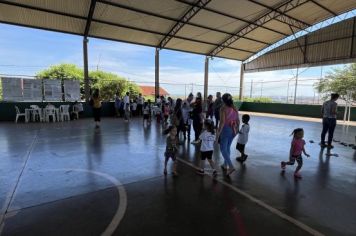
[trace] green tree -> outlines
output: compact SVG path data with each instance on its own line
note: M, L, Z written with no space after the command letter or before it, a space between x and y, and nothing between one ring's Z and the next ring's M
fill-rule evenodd
M124 78L112 73L101 71L94 71L89 73L89 77L91 78L92 84L92 88L98 88L100 91L101 96L103 100L112 100L115 96L117 92L120 96L124 96L126 92L130 92L131 94L135 95L139 93L139 87L134 83L130 82Z
M356 101L356 63L349 65L342 68L338 68L334 69L326 75L325 79L324 79L319 82L315 84L315 87L319 93L323 94L324 100L332 93L338 93L342 99L347 100L347 94L351 92L352 94L351 100Z
M64 64L54 65L49 68L39 72L35 75L39 78L50 79L59 79L74 80L78 80L83 81L84 77L83 70L77 66L73 64L68 64L62 63Z
M122 96L128 91L132 94L139 94L139 87L134 83L129 81L123 77L119 76L115 74L103 71L94 71L90 72L89 71L90 85L92 89L96 88L100 89L101 96L105 100L112 100L117 92ZM44 70L36 74L37 78L46 79L51 79L74 80L80 80L81 92L83 98L84 96L84 77L83 70L77 66L73 64L60 64L58 65L54 65L49 68Z

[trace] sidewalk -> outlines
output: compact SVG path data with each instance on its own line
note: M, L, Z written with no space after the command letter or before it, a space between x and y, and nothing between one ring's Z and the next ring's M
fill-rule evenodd
M294 120L307 121L321 123L321 118L314 118L298 116L282 115L278 114L264 113L253 112L245 111L238 111L242 114L247 114L255 116L259 116L276 118ZM338 120L337 123L339 125L343 125L356 126L356 122L355 121L345 122L341 121L343 120Z

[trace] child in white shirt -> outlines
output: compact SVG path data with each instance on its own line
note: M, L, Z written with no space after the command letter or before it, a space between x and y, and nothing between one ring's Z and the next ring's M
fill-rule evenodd
M242 163L245 162L248 156L248 155L245 154L245 145L246 145L248 141L248 137L250 128L249 123L250 117L247 113L242 116L242 120L243 124L241 128L238 133L238 138L236 148L241 154L241 156L236 158L236 160Z
M211 119L206 119L204 123L204 131L200 134L199 139L201 142L200 152L201 156L201 168L197 170L196 174L204 175L204 171L205 159L208 159L208 161L210 165L213 170L213 176L215 177L217 176L217 172L215 168L215 164L213 160L212 159L214 147L215 140L214 123Z

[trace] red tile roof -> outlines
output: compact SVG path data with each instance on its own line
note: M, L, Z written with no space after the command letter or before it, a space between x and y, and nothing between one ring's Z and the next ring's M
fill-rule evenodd
M155 95L155 87L153 86L139 86L141 90L142 95L145 96ZM159 95L161 95L166 96L170 94L166 91L166 90L161 87L159 89Z

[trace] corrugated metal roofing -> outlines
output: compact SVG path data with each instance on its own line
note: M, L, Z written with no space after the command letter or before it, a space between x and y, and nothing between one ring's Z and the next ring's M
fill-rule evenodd
M278 47L249 62L244 65L245 72L250 72L265 71L281 69L290 69L298 67L326 65L327 64L337 64L355 62L356 60L356 17L354 17L329 26L303 36Z
M245 60L256 53L274 43L292 34L290 25L295 32L334 16L356 8L356 1L346 0L206 0L63 0L59 1L51 0L0 0L0 22L73 34L158 47L183 51L237 60Z

